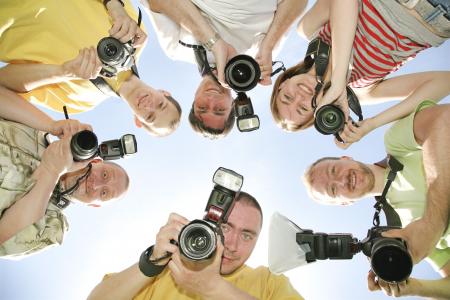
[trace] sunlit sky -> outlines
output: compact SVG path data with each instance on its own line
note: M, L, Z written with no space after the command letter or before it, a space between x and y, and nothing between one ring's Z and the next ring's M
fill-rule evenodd
M384 158L383 134L386 128L380 128L345 151L338 149L334 144L331 137L323 136L312 129L299 133L284 133L273 123L269 108L270 87L257 87L249 93L261 122L260 130L249 133L240 133L236 128L225 139L210 141L191 131L187 117L200 77L194 65L169 60L160 49L146 15L144 21L148 30L149 42L141 57L140 64L140 76L153 87L168 90L180 103L183 110L182 123L178 130L168 138L154 138L134 126L129 108L119 99L108 99L94 110L76 116L81 122L91 123L100 141L117 138L126 133L134 133L138 141L138 154L119 162L129 173L131 180L130 190L124 198L103 208L92 208L81 205L72 205L64 211L71 225L62 245L19 261L0 260L0 298L7 300L66 300L85 299L94 286L100 281L105 273L117 272L136 262L141 252L154 242L156 233L165 222L170 212L176 212L190 219L200 218L212 187L212 175L219 166L232 169L244 176L243 190L253 194L261 204L265 216L262 233L253 254L248 262L250 266L267 265L268 233L269 220L273 212L279 211L302 227L324 232L347 232L363 239L372 223L373 199L366 199L350 207L324 206L309 200L300 178L307 166L320 157L347 155L366 162L374 162ZM369 292L366 287L366 276L370 266L362 253L350 260L336 261L322 261L292 270L286 273L294 287L307 299L388 299L382 292ZM429 70L450 70L450 43L425 51L398 71L394 75ZM289 67L302 59L308 44L291 31L278 57ZM413 268L413 277L430 279L439 277L427 263L423 262ZM386 105L363 106L364 116L371 116L384 109ZM63 114L48 112L56 119L63 119Z

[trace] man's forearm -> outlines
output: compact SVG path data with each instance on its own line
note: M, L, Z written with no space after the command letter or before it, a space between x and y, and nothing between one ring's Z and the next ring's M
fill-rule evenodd
M62 66L58 65L34 63L26 63L24 64L9 64L2 68L0 68L0 85L8 88L16 92L27 92L39 87L51 84L73 79L64 70Z
M135 264L130 267L122 271L122 272L110 275L96 286L89 296L87 300L103 300L101 299L129 300L138 294L140 290L149 285L154 281L154 277L148 277L142 274L139 269L138 264Z
M277 7L274 18L264 39L263 42L269 49L273 49L282 37L291 26L295 20L299 17L304 10L307 4L307 0L283 0Z
M0 85L0 117L12 121L17 122L42 131L50 132L51 125L53 121L49 116L39 109L15 93L5 87Z
M204 291L202 299L207 300L233 300L237 299L242 300L256 300L258 299L241 290L230 283L223 279L210 291Z
M412 295L422 297L436 299L450 299L450 277L446 277L441 279L435 280L417 280L417 285Z
M33 187L26 195L19 199L5 211L0 219L0 244L1 244L25 228L41 219L45 214L50 197L59 179L59 175L46 169L44 166L40 165L35 170L32 177L36 181Z
M214 30L202 15L199 10L191 1L181 0L140 0L143 2L148 2L150 9L154 12L161 13L167 16L175 22L192 33L195 38L202 43L204 43L214 36L215 32Z

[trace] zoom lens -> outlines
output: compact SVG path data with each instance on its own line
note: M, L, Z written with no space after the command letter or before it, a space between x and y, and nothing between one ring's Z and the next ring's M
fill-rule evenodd
M375 241L372 248L371 261L372 269L377 276L385 281L393 283L400 282L406 280L411 274L413 265L411 257L406 248L404 242L398 239L390 238L380 238Z
M96 136L93 132L88 130L84 130L77 133L72 137L70 145L71 150L74 161L81 161L89 159L93 157L97 154L98 146L98 141Z
M100 59L104 64L111 65L118 65L122 64L125 57L125 52L124 45L118 40L112 37L105 37L98 42L97 48L97 52Z
M205 221L199 220L195 220L190 223L184 227L180 233L179 238L179 246L182 254L189 259L197 261L200 260L204 260L210 258L214 252L216 248L216 234L213 225L211 225Z
M234 90L238 92L243 92L248 91L254 88L257 84L261 76L261 72L258 63L251 57L247 55L238 55L231 59L227 64L225 68L225 80L230 87Z
M345 116L341 109L334 105L330 104L321 107L316 113L315 118L314 124L316 129L321 133L325 135L334 134L339 132L344 126L344 120Z

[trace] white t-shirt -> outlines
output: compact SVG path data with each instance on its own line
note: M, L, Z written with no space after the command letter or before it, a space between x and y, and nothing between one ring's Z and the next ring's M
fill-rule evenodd
M254 57L257 53L259 44L267 33L272 22L277 6L283 0L226 0L222 1L212 0L191 0L193 4L197 6L201 13L207 20L215 31L218 32L222 39L234 47L239 54L246 54ZM166 16L162 14L153 12L147 9L161 47L168 57L175 60L179 60L192 63L196 62L193 50L180 44L179 40L189 44L201 44L192 35L189 31L181 27ZM214 60L210 52L207 60L212 63ZM278 51L274 51L274 57Z

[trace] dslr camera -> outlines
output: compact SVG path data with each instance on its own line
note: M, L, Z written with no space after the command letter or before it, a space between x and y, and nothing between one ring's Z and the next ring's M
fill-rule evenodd
M84 130L73 135L70 146L74 161L82 161L90 159L97 156L101 157L104 160L114 160L133 154L137 153L137 144L135 136L132 134L123 135L120 139L110 140L102 142L99 146L97 136L92 131Z
M220 225L226 222L234 204L234 200L239 193L243 183L243 176L231 170L220 167L214 174L213 179L214 186L207 203L203 219L194 220L183 227L178 237L178 244L181 254L189 260L194 261L206 260L212 257L215 253L217 240L219 237L223 241L224 237Z
M318 131L322 134L327 135L334 134L338 140L342 142L338 134L344 127L346 121L344 113L339 106L332 104L328 104L323 106L315 112L315 116L314 125L317 131ZM347 99L350 109L358 116L358 120L361 121L363 120L362 111L359 101L357 97L351 88L347 86L346 88L347 94Z
M382 280L392 283L396 283L401 282L407 279L411 273L413 265L411 256L407 250L406 244L402 239L396 238L389 238L381 236L382 232L400 227L388 226L380 226L369 229L367 236L363 240L359 241L350 234L344 233L335 233L331 234L321 233L315 233L311 230L302 230L296 233L296 241L298 245L308 245L310 249L306 254L306 261L309 263L317 260L334 259L352 259L354 254L361 252L370 258L371 267L374 273Z
M255 87L260 79L261 71L257 62L252 57L247 55L242 54L234 57L226 64L225 69L225 81L234 91L239 92L244 92L249 91Z
M120 71L129 69L133 66L134 62L134 54L136 49L132 46L132 41L125 43L120 42L119 40L113 37L105 37L100 40L97 46L97 51L99 58L103 64L103 67L100 73L103 76L108 77L112 77L116 75Z

